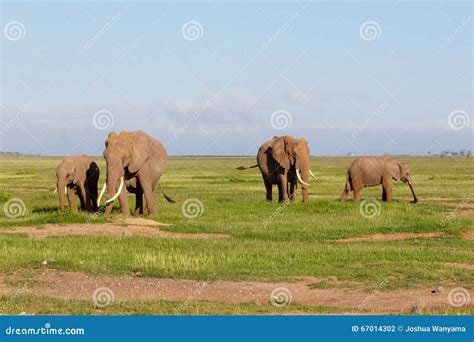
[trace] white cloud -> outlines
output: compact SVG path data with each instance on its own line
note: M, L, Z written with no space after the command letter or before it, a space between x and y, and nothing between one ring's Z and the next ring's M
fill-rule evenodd
M345 102L337 101L339 95L325 96L310 92L290 92L280 97L260 97L236 93L220 95L216 98L205 96L196 99L172 99L156 101L146 106L139 106L127 103L40 111L31 108L18 115L18 111L2 108L2 150L46 154L102 154L104 141L109 131L136 130L141 129L162 141L170 154L231 154L252 153L259 144L275 135L289 134L308 137L314 154L344 154L348 152L378 153L387 135L393 136L403 128L407 136L403 139L411 144L398 143L390 147L395 152L408 152L424 153L423 149L440 140L445 149L472 148L472 137L468 129L461 131L449 130L445 122L437 120L430 122L411 122L409 126L395 118L400 108L391 105L367 125L363 125L373 110L385 100L369 101L357 94L345 97ZM292 125L285 130L277 131L271 126L270 119L272 113L282 108L292 114ZM92 120L94 113L104 108L114 114L114 126L106 130L95 130ZM357 135L357 139L351 138L351 134L362 125L364 129ZM352 102L359 103L360 109L345 105Z

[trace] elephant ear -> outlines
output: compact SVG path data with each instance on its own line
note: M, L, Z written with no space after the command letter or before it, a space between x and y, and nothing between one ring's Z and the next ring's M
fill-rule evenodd
M398 181L401 179L402 171L402 166L399 162L395 161L391 161L389 165L388 169L392 178Z
M149 156L148 145L148 141L146 137L136 137L132 143L132 147L131 151L130 162L128 165L128 172L133 173L138 172L143 166L146 161L148 160Z
M279 137L275 139L274 140L271 145L271 150L272 156L283 168L288 169L290 168L290 162L289 158L287 154L287 150L286 143L283 137Z

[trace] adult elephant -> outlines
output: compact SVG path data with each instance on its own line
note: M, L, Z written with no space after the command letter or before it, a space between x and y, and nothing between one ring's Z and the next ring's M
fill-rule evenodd
M302 184L303 203L309 201L308 188L308 180L310 175L315 178L310 169L309 160L309 148L306 139L302 138L296 138L289 136L276 136L262 144L258 151L257 158L257 165L249 167L238 167L237 169L242 170L259 166L262 175L266 190L266 199L272 202L272 191L273 185L277 185L279 193L279 202L285 202L290 199L294 199L296 195L297 181Z
M341 201L345 200L349 192L353 190L354 194L354 201L360 200L360 191L365 187L379 186L381 183L383 188L382 200L389 202L392 200L392 180L401 181L408 184L414 198L414 203L418 203L418 199L414 190L410 168L405 164L389 157L360 157L353 161L347 172L346 184L340 198Z
M81 210L92 211L97 211L97 199L98 189L97 187L100 171L96 163L86 156L80 156L68 157L61 161L56 170L57 184L56 190L58 193L60 206L60 210L64 211L65 197L67 193L68 202L72 212L77 212L77 204L76 195L80 198Z
M111 131L105 143L105 149L103 154L107 165L107 175L106 182L101 191L98 202L98 204L107 187L108 191L105 213L107 216L111 213L115 199L119 199L122 214L127 215L130 213L127 199L127 190L136 195L135 215L144 214L143 201L143 195L145 196L146 204L146 213L150 215L156 214L155 201L155 191L161 177L164 172L167 160L167 152L161 143L157 140L150 137L142 131L124 131L117 134ZM173 202L170 198L163 194L168 201Z

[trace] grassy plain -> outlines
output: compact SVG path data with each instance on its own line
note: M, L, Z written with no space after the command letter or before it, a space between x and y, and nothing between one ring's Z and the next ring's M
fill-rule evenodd
M178 203L169 205L157 190L156 195L159 214L152 218L172 225L159 227L164 231L186 233L216 233L230 235L229 239L172 239L141 236L58 236L38 239L22 234L0 234L0 273L7 274L20 270L37 270L43 268L42 260L55 260L49 267L60 270L85 272L91 274L128 275L139 277L179 278L200 280L265 281L289 281L306 277L336 277L341 281L353 282L357 288L368 292L384 279L390 280L384 290L404 289L451 284L474 290L473 271L462 267L453 267L448 264L473 264L474 241L462 236L473 228L472 203L474 196L474 158L399 157L411 166L415 186L420 202L414 206L408 186L394 182L394 203L380 203L380 213L371 219L360 215L360 204L349 201L342 203L337 201L345 182L345 170L353 158L339 157L312 157L311 166L318 179L310 184L310 203L301 203L301 196L291 205L265 202L264 188L258 169L239 171L234 168L240 165L253 165L256 159L245 157L174 157L169 160L167 170L161 182L163 190ZM0 158L0 199L2 207L10 199L19 198L25 205L26 213L18 218L8 218L4 210L0 210L0 231L20 226L34 226L40 229L47 224L91 223L100 224L108 221L106 217L82 213L59 213L57 196L53 192L55 185L55 168L61 158ZM10 312L17 310L48 313L163 313L172 313L172 308L180 303L163 301L152 304L146 302L122 303L102 311L80 302L41 299L21 294L16 304L3 311ZM279 311L273 306L238 305L196 302L185 313L274 313ZM336 240L369 235L395 233L443 233L437 237L387 241L360 241L341 243ZM202 203L201 216L189 218L182 214L182 202L193 197ZM333 313L335 308L313 307L309 308L293 304L292 309L309 313ZM381 199L381 188L365 188L361 197ZM95 158L101 170L100 186L105 178L105 165L101 158ZM0 298L0 305L9 301L8 295ZM130 206L134 207L134 198L129 196Z

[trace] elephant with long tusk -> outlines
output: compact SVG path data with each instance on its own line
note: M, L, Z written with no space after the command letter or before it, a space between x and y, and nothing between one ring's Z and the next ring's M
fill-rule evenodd
M65 199L66 195L72 212L77 212L77 205L76 194L79 198L81 206L81 210L92 211L97 211L97 186L100 173L99 169L96 163L92 161L88 156L84 156L67 157L59 164L56 171L57 181L56 187L54 193L58 193L60 209L64 211Z
M130 214L127 198L127 191L134 193L136 197L135 214L137 215L145 213L152 215L156 214L155 199L155 191L159 184L159 180L164 172L167 160L167 152L161 143L157 140L150 137L142 131L136 131L130 132L124 131L119 134L111 131L105 143L104 157L107 165L107 176L106 182L103 186L97 201L97 205L100 206L100 202L107 188L107 196L105 214L109 215L112 210L114 201L118 198L122 213L126 215ZM165 198L170 202L175 202L166 195L162 191ZM144 210L143 201L143 195L146 201L146 211Z
M242 170L259 166L262 175L266 190L266 199L272 202L272 186L277 184L279 192L279 201L284 202L297 197L295 192L298 182L302 184L303 203L309 200L308 190L309 182L309 176L316 178L310 169L309 160L309 148L306 139L302 138L294 138L290 136L276 136L262 144L258 151L257 158L257 165L249 167L238 167L237 169Z
M418 203L418 198L414 190L411 172L409 166L390 157L361 157L354 160L347 171L346 182L343 192L340 197L340 201L344 201L350 191L354 191L354 201L360 200L360 192L365 187L377 186L381 184L383 189L382 200L389 202L392 200L392 180L401 181L408 184L414 199L412 203Z
M123 188L124 180L123 175L120 179L120 184L118 189L115 195L111 198L107 199L105 203L106 205L115 201L115 200L120 194ZM107 183L104 183L97 200L97 205L99 208L101 200L105 192Z

